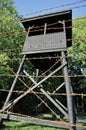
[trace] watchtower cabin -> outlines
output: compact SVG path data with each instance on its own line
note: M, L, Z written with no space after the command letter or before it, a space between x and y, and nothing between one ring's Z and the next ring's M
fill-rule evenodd
M22 54L26 54L26 56L31 58L32 57L38 58L39 57L47 57L59 55L61 51L66 51L68 46L69 48L72 44L72 28L71 30L72 24L72 12L73 11L69 10L67 11L66 11L54 13L31 18L25 19L22 20L22 23L27 32L27 34L23 49ZM40 60L35 60L35 63L34 60L31 60L35 67L41 69L45 70L51 66L52 66L53 62L55 62L55 59L44 59Z

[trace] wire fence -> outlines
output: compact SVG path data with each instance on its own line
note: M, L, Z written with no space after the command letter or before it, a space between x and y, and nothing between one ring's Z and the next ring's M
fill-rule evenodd
M48 122L49 123L50 122L55 123L59 125L64 125L68 127L68 126L71 127L69 126L74 126L85 129L86 127L86 126L83 126L79 124L75 125L71 123L65 122L58 116L57 116L59 120L60 118L60 121L55 122L57 121L52 121L40 119L36 118L26 115L21 114L19 113L15 113L6 111L3 113L6 113L10 115L10 114L18 116L30 118L34 120L34 119L39 121L43 121L47 123Z
M24 78L28 78L28 76L23 74L18 74L18 79L24 86L25 88L22 90L12 90L0 89L0 92L5 92L9 93L11 91L13 93L17 93L22 95L20 97L17 101L15 100L11 103L8 104L6 109L1 109L0 112L1 113L10 115L11 114L16 116L27 117L35 119L41 121L39 120L47 122L48 121L50 122L50 120L45 120L40 119L28 116L29 115L24 115L19 113L15 113L10 111L11 109L16 103L19 100L22 99L23 95L28 92L25 92L27 87L27 90L31 90L29 92L30 93L36 96L41 102L42 103L50 110L52 114L56 116L60 121L61 122L55 122L61 125L66 125L67 127L74 126L79 127L85 129L86 127L86 125L74 124L66 122L61 118L60 117L46 102L42 99L40 95L44 95L44 93L37 91L36 91L32 89L33 85L29 86L28 85L23 79ZM31 76L31 78L35 78L36 79L36 83L40 78L44 78L48 76L44 75L51 70L53 68L54 68L57 63L61 62L61 60L65 57L60 56L56 55L58 56L53 56L35 57L25 58L25 61L32 60L44 60L48 59L49 60L53 59L57 59L59 60L55 62L54 65L40 75L36 76ZM70 7L69 9L72 9L85 8L86 6L83 2L86 2L86 0L80 0L68 4L64 4L59 6L54 7L30 13L30 15L32 15L40 13L51 10L56 9L63 7L63 8L66 7L73 6L74 4L74 7ZM47 91L46 93L51 96L68 96L66 95L77 96L86 97L86 94L84 93L71 93L71 94L56 92L49 92ZM25 30L23 29L16 29L16 30L5 32L1 32L0 35L1 38L5 38L14 35L14 34L19 35L21 34L21 31ZM73 78L86 78L86 75L84 74L76 74L67 76L61 75L55 75L49 77L51 78L62 78L66 77ZM4 66L5 66L9 69L12 74L0 74L0 77L10 77L15 78L17 75L17 73L14 72L12 68L5 64ZM5 52L18 51L22 49L22 47L18 47L20 48L15 48L11 49L9 48L1 50L0 48L0 52L1 54ZM6 58L8 59L0 58L0 61L3 65L2 61L13 61L20 62L22 58L15 58L11 57L13 58ZM83 40L86 38L86 34L83 34L85 35L74 39L66 39L68 40L66 41L71 41L73 40L74 42L78 41ZM56 24L58 24L58 22L54 22L56 23L48 24L47 27L48 27L47 30L50 30L55 29L53 30L63 29L60 27L61 28L56 27L50 28L50 26L52 26ZM31 31L32 32L43 31L44 29L39 29L43 27L44 28L44 25L41 26L37 26L33 28L36 29ZM76 24L78 25L74 25L73 28L77 28L84 27L86 26L86 24ZM5 24L4 25L1 21L0 24L1 26L5 26L6 24L10 25L10 21L9 21ZM15 23L20 21L21 20L23 19L19 18L20 19L16 21L17 22L11 21L12 22L15 24ZM73 44L73 48L77 46L77 44L79 44L81 43L76 43L74 46ZM65 28L67 29L72 29L72 27L72 26L68 27ZM67 55L69 54L66 54L65 58L72 57ZM72 20L69 20L71 19L67 20L64 22L68 22ZM78 5L76 4L81 4L82 3L83 5L76 6ZM81 18L80 19L86 18L86 16L85 16ZM62 42L64 41L57 41L57 43ZM0 118L2 118L4 117L0 115ZM84 54L83 54L84 58L86 55ZM78 21L79 18L77 18ZM26 30L28 29L26 28L25 28ZM20 41L23 42L23 41L24 40ZM46 43L49 44L49 43L50 42ZM32 45L31 48L33 48ZM51 122L53 122L52 120Z
M2 32L1 31L0 36L1 38L11 36L15 34L13 33L17 34L21 34L22 32L20 31L26 30L24 29L28 30L28 28L23 28L19 30L20 29L17 29L12 31ZM59 24L59 22L54 22L56 23L49 24L46 26L48 27L47 30L49 30L56 29L54 30L64 29L61 27L57 27L49 28L48 26L53 26L51 25ZM43 25L40 26L35 26L34 29L36 30L32 30L29 32L33 32L42 31L45 29L39 29L45 26ZM86 24L77 24L79 25L74 25L73 28L78 28L86 26ZM65 20L65 24L66 23L68 22L73 20L70 19L69 20ZM66 29L72 29L72 26L68 26L70 27L66 27ZM85 16L81 18L81 19L85 18Z

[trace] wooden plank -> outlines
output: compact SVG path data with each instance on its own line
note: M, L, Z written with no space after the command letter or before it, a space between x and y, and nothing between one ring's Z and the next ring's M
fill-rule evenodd
M34 54L33 56L34 58L35 54L41 53L42 55L42 53L47 53L45 54L49 53L54 52L57 53L55 52L67 51L67 48L62 48L60 49L53 49L53 52L52 49L51 50L47 49L45 50L41 50L41 52L40 51L40 50L35 51L37 52L33 51L32 52L30 51L31 52L27 51L22 51L23 56L25 53L26 55L29 54ZM52 56L51 54L50 56Z
M60 121L56 121L44 120L32 117L28 116L19 116L10 114L6 114L0 113L0 117L2 117L4 119L12 120L16 121L20 121L29 123L33 124L46 126L60 128L68 128L69 129L66 124L66 121L65 123Z
M25 41L22 54L28 54L37 53L40 52L38 53L47 52L54 52L55 49L56 51L60 49L66 49L67 48L66 41L66 37L64 32L58 32L60 33L55 33L47 34L43 35L45 34L42 35L30 36L29 37L27 36Z

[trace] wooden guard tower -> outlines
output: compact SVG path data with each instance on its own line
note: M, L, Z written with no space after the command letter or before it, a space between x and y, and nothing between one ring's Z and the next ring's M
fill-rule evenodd
M75 111L75 106L73 100L72 93L72 88L69 77L68 78L67 59L67 48L71 46L72 44L72 13L71 9L66 11L53 13L36 17L29 18L25 19L22 20L22 23L27 32L27 34L24 45L22 53L23 57L16 75L3 107L0 111L0 116L1 114L2 119L8 119L21 121L25 121L31 123L48 126L59 127L75 130L77 129L75 126L76 122ZM34 90L38 90L50 101L55 108L56 109L60 111L60 113L69 120L69 123L61 123L57 121L53 121L43 120L40 119L17 115L14 115L9 112L8 113L4 112L7 111L12 105L16 105L17 102L25 96ZM60 88L60 90L65 86L66 93L66 97L67 105L66 106L62 104L63 103L51 95L49 91L47 91L47 85L45 90L44 84L48 79L52 77L60 71L61 69L63 73L63 78L64 80L60 85L56 84L57 87L53 90L53 94L57 93ZM21 94L15 99L11 101L10 100L13 91L16 85L17 80L22 70L26 77L28 77L32 83L32 86L27 89L23 94ZM35 77L31 76L23 67L25 62L26 62L26 58L29 59L34 66L36 70ZM50 110L54 113L54 109L52 110L50 105ZM41 79L40 77L37 81L37 75L39 78L41 74ZM57 113L55 115L58 119Z

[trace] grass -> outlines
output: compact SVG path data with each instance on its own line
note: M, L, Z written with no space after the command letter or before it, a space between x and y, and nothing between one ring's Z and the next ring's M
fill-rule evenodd
M65 130L67 129L56 128L50 127L40 126L27 123L14 121L4 121L4 124L3 122L4 127L0 129L1 130ZM82 125L86 126L86 122L85 124ZM86 130L86 129L82 129L82 130Z
M61 129L57 128L49 127L42 126L34 125L22 122L10 121L5 121L4 123L5 127L0 130L64 130L66 129Z

